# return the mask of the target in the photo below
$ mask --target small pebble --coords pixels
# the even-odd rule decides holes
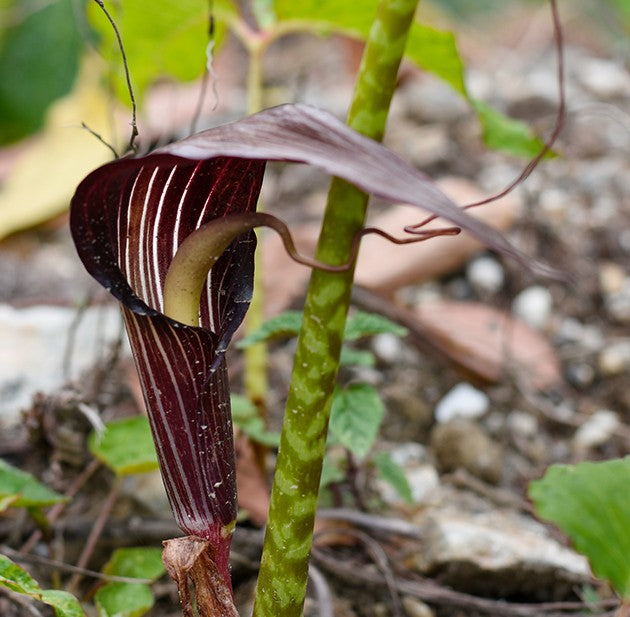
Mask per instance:
[[[608,262],[601,265],[598,274],[601,291],[605,294],[611,294],[618,293],[623,289],[626,277],[626,273],[621,266],[613,262]]]
[[[378,359],[386,363],[393,363],[400,358],[403,351],[403,344],[399,336],[391,333],[382,333],[375,335],[372,339],[372,350]]]
[[[602,445],[611,439],[619,425],[619,419],[616,413],[609,410],[599,410],[592,415],[576,432],[573,439],[573,444],[576,450],[581,451],[592,449]]]
[[[474,475],[494,485],[500,481],[504,465],[503,457],[501,449],[478,424],[467,420],[458,419],[445,424],[437,425],[433,430],[431,436],[431,447],[441,470],[449,472],[462,468]]]
[[[595,369],[589,364],[585,362],[579,362],[575,363],[572,363],[567,366],[566,375],[569,382],[578,387],[585,387],[593,383],[595,376]]]
[[[538,433],[539,425],[536,417],[529,413],[523,411],[515,410],[508,415],[507,422],[510,429],[513,433],[528,438],[533,437]]]
[[[533,286],[525,289],[516,296],[513,303],[513,310],[516,315],[533,328],[543,330],[549,322],[553,302],[551,294],[547,289],[541,286]]]
[[[598,358],[598,367],[601,374],[607,377],[618,375],[626,371],[630,371],[630,340],[622,340],[611,344],[602,350]]]
[[[619,322],[624,323],[630,323],[630,277],[626,277],[620,290],[617,292],[605,295],[604,302],[608,311],[613,318]]]
[[[472,419],[481,417],[489,410],[489,398],[485,393],[475,388],[468,383],[462,382],[453,387],[437,404],[435,410],[435,417],[438,423],[442,424],[457,418],[465,418]]]
[[[488,256],[482,256],[472,261],[468,266],[466,273],[467,278],[471,286],[479,293],[484,293],[493,294],[499,291],[503,287],[505,276],[503,268],[497,260]]]
[[[402,598],[402,604],[407,617],[435,617],[435,614],[431,608],[420,600],[410,596],[406,596]]]

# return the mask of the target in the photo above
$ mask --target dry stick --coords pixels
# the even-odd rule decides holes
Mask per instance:
[[[577,617],[575,611],[592,609],[593,603],[586,604],[582,602],[555,602],[524,604],[478,597],[444,587],[432,580],[413,580],[396,578],[394,584],[399,592],[434,604],[458,607],[462,609],[477,610],[501,617],[531,617],[559,615]],[[315,562],[324,569],[350,584],[362,587],[371,586],[385,587],[387,584],[382,575],[358,566],[355,561],[344,561],[314,546],[312,553]],[[601,609],[618,605],[618,600],[604,600],[595,605]],[[591,610],[588,614],[593,615]]]
[[[123,478],[116,476],[113,481],[109,492],[94,523],[83,550],[75,567],[84,569],[92,555],[104,527],[110,515],[120,490]],[[77,588],[82,576],[77,573],[71,579],[67,587],[68,591],[76,595]]]
[[[73,499],[82,487],[98,468],[100,464],[97,460],[92,460],[88,465],[73,482],[65,493],[65,496],[69,499]],[[20,549],[20,553],[25,554],[30,552],[43,537],[43,533],[40,529],[36,529]],[[50,509],[46,517],[49,524],[51,525],[60,517],[68,503],[63,502],[57,504]]]
[[[323,574],[313,565],[309,563],[309,579],[313,585],[317,602],[319,617],[334,617],[334,607],[332,594],[329,586]]]
[[[124,68],[126,82],[131,102],[132,108],[131,134],[128,145],[128,150],[136,152],[135,140],[138,135],[137,124],[137,109],[135,97],[133,92],[126,54],[120,33],[116,24],[111,15],[105,6],[103,0],[94,0],[104,12],[114,31],[121,54]]]
[[[151,584],[153,579],[147,579],[110,575],[84,568],[72,565],[58,560],[50,559],[36,555],[25,555],[5,545],[0,545],[0,552],[6,555],[19,563],[32,563],[40,565],[47,566],[56,570],[77,574],[111,582],[140,583]]]
[[[373,539],[365,533],[356,529],[348,528],[330,528],[318,532],[314,534],[314,543],[315,547],[317,539],[328,534],[333,535],[344,534],[349,535],[357,539],[362,543],[383,576],[391,597],[395,617],[402,617],[402,607],[394,573],[393,572],[387,555],[384,549]]]
[[[487,204],[503,198],[528,178],[546,155],[550,152],[563,129],[566,113],[565,72],[563,34],[556,0],[550,0],[550,4],[554,34],[557,62],[558,104],[554,126],[552,133],[539,152],[527,165],[515,180],[500,192],[478,201],[465,205],[461,209],[467,209]],[[418,229],[437,218],[439,215],[431,215],[415,225],[406,226],[404,230],[408,233],[417,233]]]

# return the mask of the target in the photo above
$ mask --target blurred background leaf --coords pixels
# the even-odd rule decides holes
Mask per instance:
[[[13,142],[42,128],[46,111],[51,103],[70,91],[77,75],[83,42],[78,23],[83,5],[72,0],[54,0],[48,3],[35,0],[5,0],[2,7],[2,20],[0,24],[0,143]]]

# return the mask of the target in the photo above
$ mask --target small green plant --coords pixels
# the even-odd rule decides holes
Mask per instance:
[[[595,575],[609,582],[622,600],[616,617],[627,617],[630,613],[630,500],[627,495],[630,484],[630,456],[622,459],[599,462],[584,462],[574,465],[552,465],[541,479],[529,483],[529,494],[540,517],[557,525],[571,540],[578,551],[587,557]]]
[[[91,433],[88,439],[89,450],[97,460],[114,473],[114,480],[77,563],[74,576],[67,585],[67,591],[44,589],[21,567],[4,555],[0,555],[0,586],[52,606],[57,617],[85,617],[84,609],[73,593],[85,568],[118,495],[122,479],[131,475],[157,470],[158,462],[147,418],[143,415],[105,423],[102,431]],[[157,547],[133,547],[115,550],[102,570],[106,583],[98,588],[93,599],[99,617],[140,617],[150,610],[154,603],[154,595],[149,585],[166,573],[161,559],[162,549]],[[49,530],[49,523],[43,508],[68,502],[68,498],[49,489],[30,474],[15,468],[0,460],[0,502],[2,511],[12,508],[25,507],[45,534]]]

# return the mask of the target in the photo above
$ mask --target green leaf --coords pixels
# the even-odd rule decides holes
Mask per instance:
[[[398,494],[407,504],[412,505],[414,502],[410,486],[404,471],[391,457],[388,453],[379,453],[374,460],[380,478],[392,486]]]
[[[56,590],[42,590],[34,579],[22,568],[3,555],[0,555],[0,585],[15,592],[25,595],[52,606],[57,617],[85,617],[85,614],[76,598],[67,592]]]
[[[47,108],[54,101],[70,91],[77,75],[82,41],[76,22],[72,0],[59,0],[43,3],[36,0],[14,0],[3,12],[4,27],[0,26],[0,143],[5,143],[19,139],[41,128]]]
[[[40,508],[67,501],[66,497],[48,488],[42,484],[30,474],[14,467],[0,459],[0,499],[2,503],[15,507]]]
[[[301,20],[312,23],[313,30],[334,30],[362,38],[366,37],[375,15],[379,0],[356,0],[352,2],[341,0],[302,0],[298,3],[294,0],[274,0],[274,7],[275,13],[278,20]]]
[[[630,456],[626,458],[601,462],[584,462],[573,466],[565,465],[554,465],[549,468],[542,479],[529,483],[529,495],[534,503],[539,516],[554,523],[571,538],[577,550],[587,557],[595,575],[609,581],[625,600],[630,600],[630,500],[627,495],[630,484]]]
[[[162,549],[155,547],[134,547],[130,548],[124,548],[115,550],[107,563],[102,569],[105,574],[134,578],[138,578],[156,580],[165,573],[165,569],[161,559]]]
[[[445,81],[458,93],[467,98],[467,93],[464,78],[464,66],[458,51],[455,37],[452,32],[439,30],[415,22],[411,28],[405,54],[413,62],[422,69],[435,75]]]
[[[362,458],[369,452],[375,440],[384,415],[384,406],[376,390],[367,384],[351,384],[345,389],[337,388],[334,395],[330,421],[330,431],[338,440],[344,446],[357,457]]]
[[[326,454],[324,458],[323,463],[320,481],[320,489],[331,484],[343,481],[346,477],[346,472],[342,466],[342,462]]]
[[[206,47],[208,43],[208,3],[186,0],[153,0],[150,4],[142,2],[125,2],[117,12],[113,3],[109,9],[120,31],[124,45],[136,97],[141,100],[147,88],[159,78],[169,76],[182,81],[188,81],[199,77],[204,70],[206,59]],[[100,50],[112,65],[115,90],[120,99],[125,103],[129,101],[120,52],[111,25],[96,3],[91,3],[88,12],[90,22],[101,37]],[[225,0],[214,0],[213,7],[218,20],[215,32],[215,45],[219,44],[224,35],[223,18],[234,13],[231,3]]]
[[[99,617],[140,617],[149,611],[152,607],[155,601],[153,594],[149,586],[144,584],[113,582],[107,584],[96,592],[95,597],[95,603]]]
[[[231,395],[231,400],[232,416],[234,423],[238,427],[253,440],[269,447],[277,448],[280,440],[280,434],[276,432],[267,431],[263,419],[259,417],[256,407],[245,397],[237,395]]]
[[[544,145],[543,141],[534,135],[527,123],[507,117],[483,102],[476,100],[472,101],[482,127],[484,143],[490,148],[507,152],[516,156],[531,158],[538,154]]]
[[[344,341],[350,341],[377,334],[385,333],[389,333],[404,337],[407,333],[407,329],[378,314],[361,312],[359,311],[348,318],[345,329],[344,336]]]
[[[258,329],[236,343],[236,347],[240,349],[248,348],[257,343],[276,339],[293,337],[298,335],[302,322],[303,315],[301,311],[286,311],[274,317],[267,321]]]
[[[154,605],[154,597],[150,587],[141,583],[132,583],[112,582],[99,589],[95,596],[95,603],[100,617],[139,617],[147,612]],[[103,569],[104,574],[156,580],[166,572],[161,559],[162,549],[155,547],[134,547],[132,548],[116,549]]]
[[[343,345],[341,351],[339,364],[342,366],[354,366],[371,367],[375,366],[376,362],[375,356],[372,352],[364,350],[356,350]]]
[[[152,471],[158,468],[158,462],[154,444],[151,435],[148,419],[144,416],[137,416],[109,422],[101,435],[94,432],[90,435],[88,442],[89,449],[95,457],[109,467],[117,476],[122,476]]]

